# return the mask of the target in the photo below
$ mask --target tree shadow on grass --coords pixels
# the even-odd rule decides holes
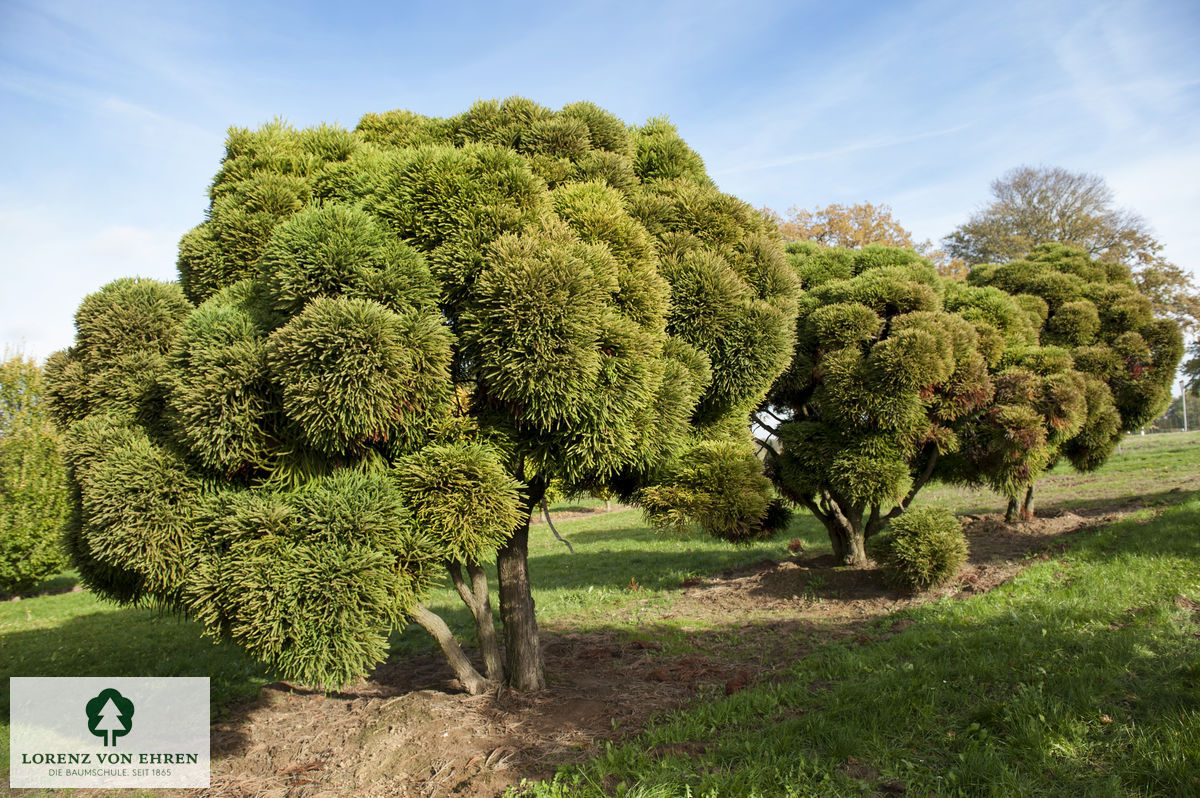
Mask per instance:
[[[609,528],[575,530],[572,526],[578,519],[555,523],[560,533],[574,544],[599,544],[611,542],[628,542],[633,539],[662,542],[672,542],[685,545],[692,540],[711,544],[714,539],[701,532],[679,535],[654,529],[639,518],[636,522]],[[795,536],[813,544],[828,540],[826,531],[813,516],[804,510],[795,510],[791,521],[787,528],[763,540],[749,541],[750,545],[779,541],[784,543]],[[730,551],[737,550],[737,544],[728,543]],[[614,520],[622,520],[614,513]]]
[[[261,684],[271,678],[266,670],[231,644],[217,643],[203,636],[197,624],[147,609],[130,608],[111,611],[98,611],[75,617],[52,627],[10,632],[0,636],[0,676],[103,676],[126,677],[149,676],[206,676],[210,678],[214,715],[230,702],[255,694]],[[7,717],[10,698],[8,679],[0,679],[0,715]]]
[[[1126,511],[1144,508],[1163,508],[1185,503],[1200,496],[1200,490],[1190,490],[1177,487],[1155,492],[1125,496],[1115,499],[1111,496],[1076,498],[1068,496],[1054,496],[1045,501],[1040,511],[1074,512],[1081,515],[1104,514],[1120,510]]]
[[[43,580],[32,588],[26,591],[21,591],[15,594],[0,592],[0,601],[22,600],[49,595],[55,595],[82,590],[78,574],[73,571],[67,571]]]

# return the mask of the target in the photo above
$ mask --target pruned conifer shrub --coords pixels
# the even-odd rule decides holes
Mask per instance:
[[[948,509],[937,507],[919,507],[906,512],[893,521],[886,532],[871,541],[870,554],[882,568],[886,582],[898,588],[913,591],[921,591],[943,585],[953,579],[967,560],[968,544],[957,518]]]
[[[566,491],[613,490],[628,500],[679,477],[706,447],[717,447],[736,480],[722,499],[687,504],[707,531],[733,539],[753,537],[781,522],[752,456],[744,421],[790,358],[798,287],[773,226],[746,204],[717,190],[697,155],[664,119],[633,127],[589,102],[553,110],[523,98],[478,103],[457,116],[437,120],[404,110],[364,116],[355,131],[325,125],[301,131],[279,122],[230,132],[206,219],[180,241],[177,284],[126,278],[103,287],[82,302],[74,347],[51,358],[47,376],[56,420],[66,431],[72,497],[67,548],[89,587],[117,601],[152,601],[197,617],[212,635],[231,640],[297,681],[336,685],[367,672],[385,656],[389,630],[414,619],[436,636],[465,688],[478,693],[500,680],[527,691],[545,684],[526,561],[530,513],[553,480]],[[478,673],[444,623],[421,604],[432,581],[447,573],[474,617],[486,676]],[[506,658],[501,661],[484,563],[496,559]]]

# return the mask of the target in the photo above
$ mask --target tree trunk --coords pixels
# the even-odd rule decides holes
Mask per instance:
[[[806,506],[825,527],[830,538],[835,559],[843,565],[855,567],[865,566],[867,560],[865,550],[866,529],[864,525],[863,506],[843,506],[830,491],[824,491],[818,499],[801,495],[794,496],[793,500]],[[870,523],[879,529],[885,521],[880,521],[877,510],[873,510]]]
[[[936,445],[931,443],[924,449],[926,460],[920,474],[914,480],[906,497],[886,514],[882,513],[880,505],[870,505],[870,515],[864,519],[867,504],[852,504],[832,489],[823,488],[817,497],[785,493],[789,498],[807,507],[828,531],[836,558],[845,566],[862,567],[867,563],[865,541],[882,531],[892,519],[904,512],[910,505],[918,491],[932,478],[939,456],[939,450]]]
[[[1027,486],[1023,500],[1015,496],[1009,498],[1005,518],[1005,522],[1010,524],[1021,523],[1032,520],[1035,516],[1034,495],[1032,483]]]
[[[834,547],[836,556],[844,566],[861,567],[866,565],[867,559],[865,551],[865,540],[861,529],[857,530],[851,529],[849,530],[839,530],[839,538]]]
[[[840,559],[843,565],[855,567],[864,567],[867,561],[865,551],[865,533],[863,513],[864,508],[860,506],[849,506],[838,501],[835,497],[830,505],[834,508],[834,518],[841,525],[842,551]]]
[[[1021,512],[1021,517],[1022,521],[1030,521],[1034,519],[1035,514],[1033,485],[1031,483],[1027,488]]]
[[[540,502],[545,492],[545,483],[535,478],[530,485],[522,523],[504,546],[497,552],[500,610],[504,631],[506,654],[506,670],[509,686],[519,691],[536,691],[545,688],[544,662],[540,648],[538,630],[528,571],[528,546],[529,524],[532,511]]]
[[[471,579],[473,590],[481,606],[477,622],[481,650],[489,680],[501,681],[504,677],[503,664],[493,618],[486,573],[483,567],[477,563],[468,563],[466,567]]]
[[[496,685],[477,672],[445,623],[440,617],[421,605],[417,605],[412,614],[413,619],[429,632],[438,642],[458,680],[469,694],[476,695],[484,693]]]
[[[497,558],[501,618],[503,622],[506,648],[506,668],[509,686],[522,691],[535,691],[545,688],[544,665],[540,648],[534,601],[531,594],[527,561],[529,528],[527,519],[524,526],[516,531],[505,546],[498,551]]]
[[[865,550],[865,538],[861,508],[851,508],[844,512],[835,506],[831,506],[832,512],[827,516],[828,520],[825,525],[829,534],[835,557],[843,566],[863,567],[867,561]]]
[[[463,577],[459,562],[449,562],[448,567],[454,586],[474,617],[477,633],[477,638],[488,678],[494,681],[502,681],[504,677],[503,664],[493,618],[486,572],[479,563],[466,563],[466,570],[470,578],[469,585]]]
[[[846,538],[846,545],[842,548],[841,565],[853,565],[855,569],[861,567],[866,564],[866,547],[862,529],[851,529]]]

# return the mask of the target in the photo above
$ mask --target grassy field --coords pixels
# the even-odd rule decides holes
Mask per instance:
[[[576,550],[572,554],[543,524],[532,527],[530,538],[530,569],[539,622],[543,629],[615,629],[636,634],[642,614],[652,614],[671,601],[682,581],[761,560],[788,556],[786,543],[797,536],[811,549],[829,548],[825,531],[812,517],[797,517],[787,532],[767,541],[737,547],[701,536],[685,538],[667,537],[647,526],[639,510],[623,508],[611,512],[554,523]],[[444,586],[428,602],[464,639],[472,639],[474,628],[471,617],[452,588]],[[432,648],[429,638],[419,627],[411,626],[393,639],[394,657]],[[490,572],[494,589],[494,568]]]
[[[1196,455],[1200,447],[1200,432],[1126,436],[1119,450],[1098,471],[1091,473],[1076,473],[1065,462],[1058,465],[1036,483],[1035,496],[1038,510],[1063,510],[1084,511],[1124,504],[1150,505],[1179,503],[1180,495],[1200,489],[1200,460]],[[960,514],[1003,513],[1006,502],[990,491],[956,486],[936,485],[918,495],[917,503],[934,503],[949,507]]]
[[[950,598],[889,616],[877,623],[867,643],[829,645],[789,666],[784,679],[677,713],[583,767],[566,769],[552,782],[529,788],[536,796],[621,795],[639,798],[678,796],[810,796],[908,794],[950,796],[1073,795],[1083,796],[1200,795],[1200,491],[1200,434],[1132,438],[1099,474],[1082,476],[1059,469],[1039,485],[1042,507],[1077,511],[1138,502],[1150,508],[1089,535],[1058,556],[1036,563],[998,590],[964,600]],[[985,494],[942,486],[924,498],[975,513],[1001,511],[1002,502]]]
[[[1095,475],[1077,475],[1059,467],[1038,484],[1039,510],[1086,509],[1134,502],[1171,508],[1159,518],[1126,522],[1055,561],[1037,565],[1011,586],[971,601],[945,602],[909,612],[913,627],[887,640],[855,648],[830,646],[795,664],[787,683],[743,693],[675,717],[588,767],[563,774],[557,785],[538,788],[545,794],[587,789],[599,794],[622,781],[637,795],[787,793],[857,794],[891,778],[939,794],[1037,794],[1062,779],[1089,786],[1079,794],[1179,794],[1168,787],[1197,791],[1190,779],[1197,773],[1196,630],[1175,595],[1200,602],[1200,560],[1195,546],[1200,510],[1189,498],[1200,486],[1200,434],[1134,437]],[[530,566],[541,625],[550,630],[612,629],[637,636],[643,615],[661,616],[685,579],[787,554],[786,542],[799,537],[810,553],[828,549],[824,531],[811,517],[799,516],[785,534],[744,548],[702,538],[668,539],[647,528],[636,510],[619,509],[558,522],[577,552],[572,554],[540,524],[531,533]],[[59,593],[0,603],[0,675],[206,675],[212,678],[214,711],[255,693],[272,675],[228,645],[214,645],[190,622],[146,610],[114,607],[85,592]],[[963,513],[1000,512],[1004,501],[983,491],[941,486],[926,490],[917,501],[943,504]],[[429,601],[470,642],[470,616],[447,586]],[[425,632],[413,626],[394,636],[393,658],[433,648]],[[705,750],[699,759],[654,753],[667,741],[700,743]],[[0,720],[7,721],[8,682],[0,683]],[[678,629],[667,647],[687,646],[688,629]]]
[[[759,687],[673,715],[639,737],[533,791],[538,796],[590,795],[667,796],[822,796],[896,793],[975,796],[1052,795],[1104,796],[1200,794],[1200,500],[1194,498],[1157,515],[1148,510],[1091,535],[1059,557],[1033,565],[1009,585],[967,600],[948,599],[889,617],[875,628],[876,641],[858,645],[832,644],[793,664],[782,683]]]

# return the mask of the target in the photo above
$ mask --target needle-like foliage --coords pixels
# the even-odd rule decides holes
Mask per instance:
[[[700,160],[665,119],[634,128],[588,102],[554,111],[522,98],[478,103],[452,119],[433,119],[403,110],[366,115],[355,131],[326,126],[300,131],[278,121],[255,130],[231,129],[206,220],[180,241],[178,286],[145,280],[119,280],[86,299],[77,316],[77,344],[50,361],[50,387],[58,420],[68,431],[74,504],[69,547],[89,586],[117,600],[152,600],[181,609],[296,680],[333,684],[366,672],[385,655],[388,629],[413,617],[436,635],[468,690],[485,688],[443,623],[419,604],[435,570],[446,568],[475,617],[490,679],[501,677],[482,562],[497,556],[510,683],[525,690],[544,684],[525,559],[529,514],[553,479],[573,490],[615,486],[628,496],[681,474],[679,465],[716,451],[739,477],[723,501],[691,504],[718,535],[750,537],[772,524],[765,481],[755,480],[747,435],[730,435],[789,360],[798,287],[775,232],[751,207],[715,189]]]
[[[853,251],[801,243],[788,245],[789,260],[807,289],[800,302],[794,355],[788,371],[775,383],[762,410],[780,415],[777,425],[759,415],[761,425],[775,434],[779,450],[766,449],[776,486],[789,499],[808,508],[827,527],[836,556],[847,565],[865,563],[865,541],[906,509],[918,490],[932,477],[940,458],[960,448],[960,432],[971,417],[990,402],[994,391],[988,363],[998,361],[1004,336],[1028,334],[1028,323],[1014,303],[998,291],[984,298],[991,301],[992,322],[966,316],[947,305],[948,280],[939,276],[931,264],[910,250],[873,246]]]
[[[1064,456],[1077,470],[1094,470],[1108,458],[1125,432],[1132,432],[1160,414],[1170,400],[1170,387],[1184,348],[1177,322],[1155,317],[1150,299],[1139,291],[1125,266],[1093,260],[1082,250],[1055,244],[1038,245],[1025,259],[973,267],[957,301],[968,302],[981,291],[999,289],[1013,296],[1025,310],[1039,346],[1012,346],[1004,353],[995,406],[971,428],[959,465],[959,474],[989,485],[1010,498],[1009,516],[1027,518],[1033,514],[1032,485],[1039,474]]]

